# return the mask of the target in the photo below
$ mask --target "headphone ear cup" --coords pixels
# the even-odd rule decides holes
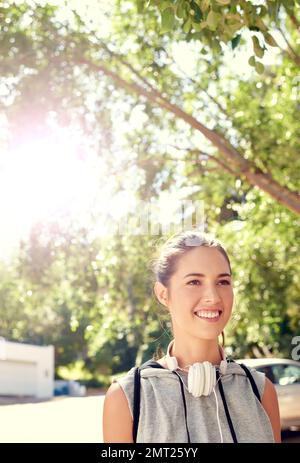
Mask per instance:
[[[199,396],[203,395],[203,393],[205,386],[205,369],[203,364],[199,362],[198,364],[197,362],[198,378],[198,382],[199,386],[198,393]]]
[[[206,382],[208,378],[206,376],[207,374],[205,366],[203,363],[198,362],[190,366],[188,377],[188,389],[191,394],[195,397],[198,397],[203,396],[207,388],[207,384]]]
[[[199,397],[201,395],[202,385],[202,380],[201,367],[200,363],[194,363],[194,364],[190,366],[188,374],[188,389],[191,394],[195,397]]]
[[[203,395],[207,396],[212,392],[214,373],[214,368],[212,364],[210,362],[206,361],[203,364],[205,372],[205,387],[203,391]]]
[[[190,367],[188,381],[189,392],[193,394],[192,395],[196,397],[197,395],[196,384],[198,384],[196,381],[196,377],[198,376],[198,372],[196,368],[196,364],[194,364]]]
[[[216,367],[207,361],[203,362],[197,362],[190,366],[188,373],[188,390],[194,397],[207,396],[211,394],[217,382],[216,375]],[[173,341],[171,341],[168,347],[165,358],[168,370],[174,371],[179,368],[178,363],[176,357],[170,355],[170,351]],[[227,362],[224,349],[219,352],[221,352],[223,360],[220,363],[219,371],[224,375],[226,372],[227,366]]]
[[[209,394],[211,384],[212,380],[212,374],[211,370],[210,365],[206,360],[203,364],[205,372],[205,387],[203,391],[203,395],[206,396]]]
[[[194,397],[207,396],[211,394],[214,387],[216,383],[216,369],[210,362],[206,361],[202,363],[196,363],[191,366],[189,371],[188,378],[188,390]]]

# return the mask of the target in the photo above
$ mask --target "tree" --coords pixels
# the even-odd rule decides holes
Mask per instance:
[[[157,18],[157,9],[152,8],[141,14],[133,8],[128,15],[129,2],[118,2],[112,16],[112,34],[109,40],[103,40],[99,31],[91,31],[75,11],[72,25],[59,19],[59,9],[51,6],[10,5],[2,8],[1,12],[5,25],[2,31],[1,76],[8,93],[2,99],[2,107],[11,129],[20,139],[26,135],[25,117],[30,107],[30,125],[45,130],[47,115],[52,111],[58,121],[80,121],[81,130],[92,139],[97,136],[97,149],[106,140],[105,133],[118,138],[119,133],[114,121],[116,114],[128,128],[126,139],[122,147],[129,157],[123,161],[112,155],[110,161],[122,187],[126,170],[132,168],[135,176],[141,178],[138,191],[141,199],[150,200],[163,190],[172,193],[185,187],[189,198],[205,200],[208,229],[224,237],[234,258],[236,275],[243,271],[244,278],[240,280],[239,327],[232,337],[233,344],[243,354],[259,343],[273,346],[273,353],[287,353],[290,333],[295,331],[297,324],[298,288],[296,278],[299,252],[297,247],[300,209],[299,192],[299,108],[297,97],[299,90],[297,55],[297,12],[293,10],[293,17],[279,17],[281,27],[287,31],[290,19],[293,25],[288,40],[295,55],[282,51],[274,65],[267,66],[262,77],[255,74],[249,79],[224,73],[226,57],[220,53],[212,54],[208,45],[205,54],[198,53],[200,39],[192,36],[189,43],[194,69],[189,75],[181,69],[174,57],[173,46],[187,41],[180,28],[162,35]],[[74,311],[73,327],[95,325],[96,331],[79,332],[80,352],[89,352],[84,359],[98,359],[114,350],[117,341],[119,352],[126,345],[132,349],[130,355],[141,357],[158,333],[159,321],[154,315],[143,273],[148,261],[153,244],[152,237],[124,242],[117,240],[104,257],[105,264],[97,277],[98,287],[106,289],[106,298],[86,286],[93,276],[87,261],[97,262],[96,258],[75,247],[70,272],[73,277],[82,266],[86,271],[77,276],[80,290],[73,287],[71,278],[62,289],[63,273],[68,253],[66,249],[50,264],[53,294],[68,292],[65,321],[68,327]],[[31,264],[41,264],[48,251],[38,250]],[[139,122],[136,128],[129,126],[134,111]],[[259,335],[257,326],[261,323],[263,313],[265,330]],[[81,304],[87,309],[88,322],[78,308]],[[82,293],[90,298],[90,304],[83,304]],[[96,105],[87,104],[96,95]],[[283,270],[287,268],[287,277],[281,279]],[[122,251],[122,258],[112,258]],[[269,279],[270,289],[264,287]],[[238,47],[244,46],[242,38]]]
[[[139,51],[134,53],[130,63],[128,52],[126,60],[122,54],[113,51],[94,34],[92,38],[85,31],[84,22],[75,14],[78,32],[73,32],[69,26],[51,18],[55,17],[55,7],[37,8],[37,14],[33,18],[31,7],[3,7],[1,14],[8,25],[4,29],[5,39],[2,51],[2,68],[4,76],[19,75],[18,87],[23,89],[20,103],[23,108],[30,101],[32,107],[32,95],[28,96],[24,88],[37,88],[37,81],[45,85],[45,74],[59,76],[62,80],[69,69],[70,82],[66,88],[64,84],[64,101],[71,102],[74,89],[71,84],[76,69],[77,76],[82,75],[78,67],[86,74],[93,75],[97,83],[103,82],[99,75],[103,75],[118,86],[136,94],[152,104],[175,117],[178,121],[182,120],[192,129],[200,132],[214,149],[214,154],[200,152],[200,163],[203,155],[217,163],[220,168],[229,170],[234,176],[242,176],[251,185],[255,185],[272,196],[277,201],[298,214],[300,213],[300,197],[297,190],[281,183],[273,177],[272,172],[264,170],[257,159],[249,160],[242,146],[236,147],[225,135],[224,126],[234,122],[234,116],[222,123],[222,129],[217,128],[213,130],[181,106],[185,103],[180,94],[170,94],[171,89],[179,91],[182,81],[168,66],[168,54],[160,37],[152,38],[150,42],[144,33],[150,34],[154,27],[152,16],[143,24],[143,37],[135,31],[133,21],[137,21],[137,15],[124,20],[121,7],[119,14],[122,18],[122,24],[116,19],[115,47],[122,50],[121,41],[129,30],[134,31],[132,43],[139,44]],[[22,25],[22,17],[31,12],[31,24],[30,33]],[[45,112],[43,93],[35,93],[35,97],[42,100],[36,102],[38,114],[41,103]],[[47,97],[48,113],[53,107],[59,116],[56,103]],[[40,36],[41,42],[34,41],[32,36],[40,30],[41,22],[43,26],[43,32]],[[153,56],[150,64],[147,54],[144,56],[145,47],[149,47]],[[209,69],[217,71],[219,64],[217,60]],[[51,34],[51,52],[49,56],[48,38]],[[10,48],[10,40],[14,40],[15,46]],[[24,67],[33,70],[24,74]],[[107,91],[101,85],[103,97]],[[14,51],[7,53],[7,46]],[[14,106],[14,114],[17,106],[17,99]],[[208,92],[208,81],[204,91]],[[55,95],[55,84],[51,91]],[[150,76],[155,82],[148,81]],[[202,61],[198,59],[199,67]],[[9,115],[8,107],[5,112]],[[191,89],[187,92],[191,96]],[[134,66],[138,61],[138,67]],[[141,71],[146,67],[147,71]],[[156,71],[152,74],[154,67]]]
[[[89,373],[95,378],[102,374],[109,374],[128,369],[135,361],[139,362],[148,348],[155,350],[154,342],[160,327],[159,317],[152,297],[149,261],[151,260],[153,243],[146,237],[139,236],[127,238],[120,236],[98,239],[91,239],[89,230],[83,229],[69,223],[67,230],[56,222],[45,224],[38,223],[33,227],[28,241],[23,241],[10,270],[1,267],[0,308],[0,334],[9,340],[44,345],[51,344],[55,345],[55,356],[56,372],[62,371],[62,367],[72,367],[84,378]],[[145,270],[148,266],[148,277],[145,276]]]
[[[258,4],[245,0],[197,0],[193,1],[179,0],[167,0],[162,2],[157,0],[134,0],[138,10],[141,14],[146,15],[151,6],[160,12],[161,32],[171,34],[180,29],[185,40],[198,40],[202,46],[208,45],[214,52],[222,53],[221,43],[230,43],[233,50],[238,46],[241,40],[243,29],[259,33],[259,39],[256,33],[252,35],[253,54],[249,59],[249,64],[254,67],[261,75],[264,71],[264,65],[256,59],[264,57],[264,52],[268,46],[276,47],[278,44],[270,33],[270,23],[278,24],[280,13],[284,10],[295,27],[300,29],[300,23],[295,15],[299,12],[299,1],[269,0]],[[287,51],[300,64],[298,57],[290,46]]]

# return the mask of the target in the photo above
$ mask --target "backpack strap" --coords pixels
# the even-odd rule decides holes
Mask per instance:
[[[159,363],[152,360],[150,360],[141,365],[141,367],[136,367],[134,371],[134,385],[133,408],[133,440],[135,444],[136,442],[137,434],[139,421],[140,407],[140,379],[141,375],[140,373],[142,369],[149,368],[163,368]]]
[[[261,398],[256,384],[250,371],[244,364],[240,364],[241,368],[242,367],[246,374],[251,384],[253,392],[256,396],[259,401],[260,402],[261,402]]]
[[[134,371],[134,386],[133,407],[133,442],[136,443],[137,432],[138,428],[139,420],[140,398],[140,371],[139,367],[136,367]]]

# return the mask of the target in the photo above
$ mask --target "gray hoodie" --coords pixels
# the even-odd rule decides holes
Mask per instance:
[[[141,371],[141,396],[139,424],[136,443],[183,443],[188,442],[184,415],[184,411],[179,378],[167,368],[146,368]],[[226,373],[222,378],[223,389],[238,442],[259,443],[274,442],[273,432],[269,418],[263,407],[253,392],[250,382],[242,368],[236,363],[228,363]],[[217,443],[221,441],[217,417],[217,405],[214,393],[196,398],[184,388],[187,410],[187,422],[191,443]],[[133,415],[134,368],[131,368],[125,376],[117,378],[113,381],[120,385],[126,396],[132,417]],[[214,389],[217,395],[219,420],[224,443],[233,442],[218,386]],[[250,368],[250,370],[261,397],[263,396],[265,381],[265,374]],[[187,386],[188,373],[177,369],[186,386]]]

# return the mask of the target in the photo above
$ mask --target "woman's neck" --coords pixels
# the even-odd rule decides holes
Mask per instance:
[[[202,362],[207,361],[215,365],[219,365],[222,359],[222,357],[218,343],[218,339],[212,340],[198,339],[194,339],[187,341],[180,338],[175,338],[170,348],[170,355],[176,357],[178,364],[180,368],[184,368],[197,362]]]

